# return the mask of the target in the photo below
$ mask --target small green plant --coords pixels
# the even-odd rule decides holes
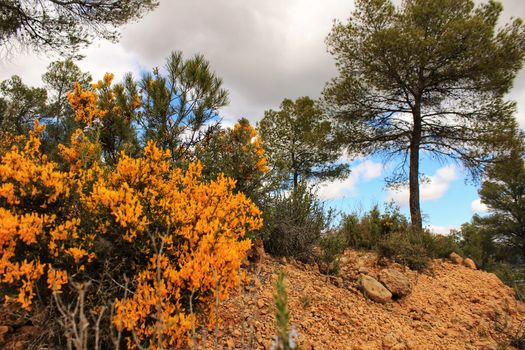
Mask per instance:
[[[498,349],[507,349],[511,346],[518,350],[525,350],[525,321],[521,321],[516,327],[509,316],[510,314],[510,307],[508,303],[505,303],[504,309],[500,312],[495,313],[493,318],[494,324],[494,328],[501,336],[502,340],[498,344]]]
[[[457,243],[454,236],[448,236],[436,234],[433,234],[425,230],[423,233],[422,237],[425,241],[425,245],[429,256],[432,258],[447,258],[452,252],[461,253],[463,252]]]
[[[279,273],[278,279],[276,285],[276,293],[274,297],[276,308],[276,316],[277,334],[272,343],[270,349],[273,350],[292,350],[290,349],[300,350],[296,342],[298,334],[293,326],[290,330],[289,321],[288,299],[284,281],[285,276],[282,270]]]
[[[523,321],[522,320],[516,330],[509,336],[510,344],[519,350],[525,350],[525,322]]]
[[[302,305],[303,305],[303,308],[308,308],[310,306],[311,302],[311,301],[310,297],[309,297],[305,295],[303,296],[302,296],[300,300]]]
[[[346,240],[343,234],[335,232],[336,233],[330,233],[326,235],[321,238],[319,243],[321,250],[320,259],[322,263],[326,265],[328,274],[334,274],[334,275],[339,273],[340,265],[339,259],[344,250],[346,246]]]

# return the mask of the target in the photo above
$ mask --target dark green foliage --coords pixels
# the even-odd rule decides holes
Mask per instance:
[[[453,233],[458,244],[465,257],[472,258],[479,268],[486,269],[500,254],[499,252],[500,248],[493,238],[492,234],[487,230],[477,225],[477,224],[481,218],[477,215],[473,217],[472,222],[463,224],[459,230]]]
[[[99,91],[99,108],[107,111],[106,115],[102,118],[102,124],[99,130],[98,139],[101,143],[104,160],[108,163],[115,163],[120,152],[124,151],[128,154],[138,154],[140,147],[136,129],[133,124],[138,118],[138,112],[134,106],[135,100],[138,96],[138,88],[131,74],[127,74],[124,78],[123,82],[110,86],[105,83]]]
[[[271,165],[275,172],[279,174],[286,184],[297,187],[300,182],[314,179],[321,180],[331,180],[344,177],[348,174],[348,165],[337,163],[341,154],[331,126],[330,122],[323,119],[322,112],[318,109],[313,100],[308,97],[302,97],[294,101],[287,99],[283,100],[279,111],[267,110],[258,124],[258,128]]]
[[[466,256],[470,256],[481,268],[494,272],[507,284],[516,290],[518,297],[523,298],[525,291],[525,284],[515,282],[524,280],[523,264],[525,264],[525,172],[523,136],[515,134],[516,138],[508,137],[514,143],[507,155],[488,167],[486,177],[479,192],[482,203],[486,204],[489,211],[485,216],[475,215],[470,222],[462,225],[461,230],[456,233],[460,245]]]
[[[81,71],[79,67],[70,59],[52,62],[47,68],[47,71],[42,76],[48,96],[45,118],[42,122],[46,123],[46,128],[43,142],[44,152],[53,156],[58,144],[68,144],[71,135],[79,126],[75,119],[75,114],[67,98],[68,93],[73,90],[74,83],[79,83],[84,89],[88,88],[92,80],[91,75]]]
[[[20,77],[16,76],[12,76],[11,78],[0,83],[0,131],[17,135],[27,132],[31,127],[35,119],[38,120],[43,117],[46,110],[47,93],[45,89],[29,87],[23,83]]]
[[[241,118],[233,128],[226,129],[221,127],[216,130],[197,147],[195,157],[200,160],[204,167],[203,173],[206,178],[211,179],[216,178],[219,174],[223,174],[236,180],[236,191],[243,192],[258,205],[262,204],[268,192],[271,188],[267,182],[267,160],[255,130],[247,119]]]
[[[346,239],[349,246],[360,249],[374,250],[382,257],[386,257],[417,270],[426,269],[430,258],[446,258],[452,251],[461,252],[453,236],[435,235],[426,230],[419,231],[412,228],[405,216],[400,213],[399,208],[392,204],[388,204],[382,214],[377,205],[372,208],[369,212],[360,217],[356,213],[344,216],[341,223],[341,233]]]
[[[398,232],[390,234],[380,240],[377,246],[377,251],[380,256],[389,258],[399,263],[407,266],[414,270],[421,270],[427,267],[429,262],[429,256],[426,245],[420,234],[413,233],[411,230],[406,232]]]
[[[80,48],[90,43],[96,37],[100,37],[110,40],[115,40],[119,36],[115,28],[129,21],[140,17],[157,6],[158,1],[152,0],[107,0],[103,1],[81,0],[70,1],[54,0],[0,0],[0,44],[5,51],[20,45],[38,51],[52,51],[65,55],[77,55]]]
[[[476,218],[475,223],[482,228],[490,233],[493,240],[506,247],[510,256],[512,256],[515,263],[525,263],[525,163],[523,159],[524,150],[520,139],[519,142],[506,158],[492,165],[488,168],[486,181],[484,181],[479,192],[482,202],[488,206],[490,214],[488,216]]]
[[[429,255],[433,258],[448,258],[453,251],[459,254],[464,253],[460,247],[454,236],[450,235],[436,235],[428,233],[427,235],[423,235],[429,238],[427,246],[427,250]]]
[[[351,152],[361,154],[381,154],[387,157],[397,156],[409,165],[408,170],[401,166],[403,180],[409,181],[411,222],[417,230],[422,228],[419,194],[420,171],[419,166],[420,150],[442,159],[450,159],[461,162],[476,175],[493,156],[507,147],[507,139],[515,125],[513,116],[514,104],[503,101],[504,94],[511,88],[513,79],[522,66],[525,50],[525,27],[518,18],[503,26],[496,26],[503,6],[494,0],[476,7],[473,0],[406,0],[397,8],[391,0],[356,0],[356,9],[346,25],[337,21],[327,39],[329,50],[335,57],[340,76],[329,82],[324,92],[324,109],[338,124],[343,139]]]
[[[398,232],[407,232],[409,225],[407,219],[400,213],[399,208],[389,204],[385,209],[385,211],[382,215],[377,204],[367,213],[360,218],[356,213],[343,216],[341,224],[341,229],[347,240],[349,246],[362,249],[375,249],[379,241],[389,233]]]
[[[289,256],[305,262],[312,262],[315,258],[314,250],[322,235],[322,233],[328,229],[331,219],[332,213],[325,213],[324,207],[315,194],[310,191],[305,184],[300,184],[296,189],[287,194],[280,194],[268,202],[263,209],[265,224],[263,231],[265,249],[270,253],[279,256]]]
[[[525,301],[525,268],[523,267],[520,268],[508,263],[502,262],[497,263],[493,263],[487,266],[488,271],[495,273],[501,280],[503,282],[514,289],[516,293],[516,297],[520,300]]]
[[[228,92],[222,88],[222,80],[215,75],[212,71],[207,60],[201,55],[197,55],[187,60],[183,59],[181,52],[174,52],[168,57],[165,67],[165,74],[158,69],[154,69],[152,73],[144,75],[139,85],[142,93],[142,111],[138,120],[144,130],[143,141],[153,140],[162,148],[170,150],[174,158],[179,160],[190,155],[195,146],[207,138],[218,128],[220,120],[217,110],[228,103]]]
[[[331,232],[321,237],[319,242],[320,250],[321,248],[320,260],[326,267],[328,274],[338,274],[340,267],[339,258],[343,253],[347,245],[346,239],[345,235],[340,232]]]

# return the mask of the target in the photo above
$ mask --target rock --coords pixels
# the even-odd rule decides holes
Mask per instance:
[[[334,286],[339,287],[343,287],[344,285],[343,279],[340,277],[334,276],[330,276],[330,281]]]
[[[370,274],[369,273],[369,272],[368,268],[367,268],[363,266],[361,266],[360,268],[359,266],[358,273],[366,275]]]
[[[230,339],[227,340],[226,343],[228,349],[233,349],[235,348],[235,344],[234,340],[230,338]]]
[[[343,255],[343,256],[340,257],[339,261],[341,265],[347,265],[350,261],[349,257]]]
[[[450,259],[452,263],[459,265],[461,265],[463,262],[463,258],[458,254],[454,252],[453,252],[449,255],[449,259]]]
[[[257,302],[257,305],[259,309],[261,309],[265,306],[265,302],[263,298],[259,298]]]
[[[476,270],[477,268],[476,264],[475,263],[472,259],[468,258],[467,258],[463,260],[463,265],[471,269]]]
[[[497,350],[498,348],[498,346],[497,345],[492,343],[489,341],[479,341],[475,343],[472,345],[476,347],[476,349],[485,350]]]
[[[392,297],[392,293],[387,289],[379,282],[373,278],[363,274],[360,278],[360,285],[362,289],[364,294],[369,298],[375,301],[380,303],[384,303],[390,301]]]
[[[382,343],[382,349],[385,350],[389,350],[393,348],[398,342],[397,343],[397,339],[390,334],[389,334],[383,338]]]
[[[27,349],[27,341],[17,341],[12,345],[12,349],[15,350],[22,350]]]
[[[411,293],[412,287],[410,282],[406,276],[400,272],[396,270],[392,269],[383,269],[379,274],[379,280],[392,294],[394,297],[401,298]]]
[[[10,328],[9,326],[1,325],[0,328],[0,344],[4,342],[6,338],[8,333],[10,332]]]
[[[355,345],[353,349],[356,350],[375,350],[379,349],[378,344],[374,341],[369,341],[367,342]]]

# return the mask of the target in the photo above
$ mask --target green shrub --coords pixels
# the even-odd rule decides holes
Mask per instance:
[[[399,263],[407,266],[414,270],[421,270],[427,267],[429,262],[429,258],[426,241],[427,237],[422,237],[421,233],[413,233],[410,231],[405,232],[400,232],[392,233],[380,240],[377,247],[377,251],[380,256],[389,258]]]
[[[511,265],[512,264],[501,262],[493,263],[488,266],[488,271],[495,273],[501,281],[515,290],[517,299],[525,302],[525,268]]]
[[[331,211],[326,212],[322,204],[316,196],[305,185],[301,185],[289,194],[285,195],[281,194],[265,205],[273,207],[265,217],[265,225],[263,237],[265,237],[264,243],[266,251],[273,255],[282,256],[290,256],[304,262],[311,262],[315,260],[315,248],[318,244],[323,232],[327,231],[333,215]]]
[[[347,242],[349,246],[361,249],[372,249],[376,247],[381,235],[381,222],[380,213],[378,207],[375,206],[361,218],[355,213],[343,216],[341,224],[341,230],[346,237]]]
[[[341,223],[341,230],[346,237],[349,246],[360,249],[376,249],[379,243],[388,234],[396,232],[406,232],[409,226],[408,221],[400,212],[399,208],[392,204],[388,204],[383,215],[376,204],[368,213],[360,217],[355,213],[343,216]]]
[[[462,251],[459,246],[454,236],[439,235],[435,235],[431,233],[425,231],[422,235],[422,239],[429,238],[426,241],[426,247],[429,257],[436,258],[447,258],[453,252],[460,254],[462,254]]]
[[[420,270],[427,267],[430,258],[441,258],[448,257],[452,251],[461,252],[455,236],[434,235],[427,230],[414,232],[407,219],[394,204],[389,203],[382,214],[376,204],[370,211],[361,217],[354,213],[343,217],[341,224],[341,231],[349,246],[359,249],[376,250],[380,256],[389,258],[399,263],[406,265],[415,270]]]
[[[499,251],[500,250],[493,238],[490,232],[476,224],[476,219],[473,219],[473,223],[466,223],[461,226],[461,228],[453,233],[454,237],[463,253],[464,256],[473,259],[477,266],[484,269],[490,265],[492,260],[500,260],[506,258],[507,254]]]
[[[321,262],[327,266],[327,273],[332,274],[338,274],[340,267],[339,259],[344,250],[346,246],[346,237],[342,233],[338,232],[333,232],[324,236],[320,240],[319,245],[321,249],[321,254],[320,258]]]

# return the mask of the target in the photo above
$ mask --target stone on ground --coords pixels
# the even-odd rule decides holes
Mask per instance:
[[[360,278],[360,285],[365,295],[372,300],[381,303],[386,303],[392,299],[392,293],[383,285],[375,279],[371,277],[363,274]]]
[[[411,293],[412,288],[411,284],[409,280],[405,275],[398,271],[393,269],[383,269],[379,274],[379,281],[391,292],[394,297],[401,298],[406,296]]]

